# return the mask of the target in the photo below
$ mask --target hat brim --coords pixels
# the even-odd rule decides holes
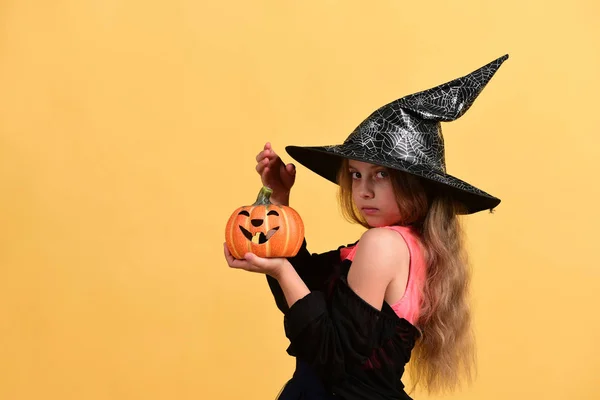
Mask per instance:
[[[417,176],[433,183],[435,188],[450,194],[452,198],[465,206],[464,214],[470,214],[494,208],[499,204],[501,200],[462,180],[453,176],[422,165],[417,165],[404,160],[385,156],[374,149],[365,148],[359,155],[355,149],[350,153],[343,144],[328,146],[286,146],[286,151],[293,159],[312,171],[337,185],[337,173],[344,158],[370,163],[398,170]]]

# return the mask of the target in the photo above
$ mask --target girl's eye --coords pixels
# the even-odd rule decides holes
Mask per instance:
[[[358,179],[360,178],[360,174],[359,172],[351,171],[350,174],[353,180],[354,179]]]
[[[380,178],[385,178],[389,176],[387,171],[384,171],[382,170],[377,172],[377,176]]]

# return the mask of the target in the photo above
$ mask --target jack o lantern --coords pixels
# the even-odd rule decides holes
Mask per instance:
[[[292,257],[297,254],[304,240],[304,225],[298,213],[291,207],[272,204],[269,199],[273,191],[267,187],[262,187],[254,204],[250,206],[243,206],[235,210],[227,222],[225,233],[227,247],[235,259],[242,259],[245,253],[250,252],[260,257]]]

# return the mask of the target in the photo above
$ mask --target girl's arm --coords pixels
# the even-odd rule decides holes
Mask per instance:
[[[408,248],[402,238],[394,232],[386,229],[372,229],[364,233],[349,272],[347,281],[342,279],[335,289],[331,299],[326,299],[322,291],[310,291],[296,272],[290,267],[283,268],[276,277],[289,308],[285,314],[284,324],[286,335],[290,341],[288,353],[311,364],[324,379],[334,380],[344,374],[347,360],[353,360],[357,363],[362,363],[371,355],[375,341],[373,334],[378,320],[382,317],[381,310],[387,286],[398,272],[398,268],[408,268]]]
[[[344,246],[341,246],[337,249],[322,253],[311,253],[307,250],[306,241],[304,239],[302,246],[297,255],[288,259],[299,277],[302,279],[309,290],[322,290],[325,282],[332,272],[333,266],[340,262],[340,249]],[[285,313],[289,308],[284,294],[278,281],[273,277],[266,275],[267,282],[277,305],[281,312]]]

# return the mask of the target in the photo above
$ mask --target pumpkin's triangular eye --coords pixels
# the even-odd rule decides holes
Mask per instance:
[[[276,211],[272,210],[270,211],[269,211],[267,215],[274,215],[279,216],[279,213]]]
[[[250,215],[248,211],[244,210],[240,212],[239,211],[238,215],[244,215],[249,217]]]

